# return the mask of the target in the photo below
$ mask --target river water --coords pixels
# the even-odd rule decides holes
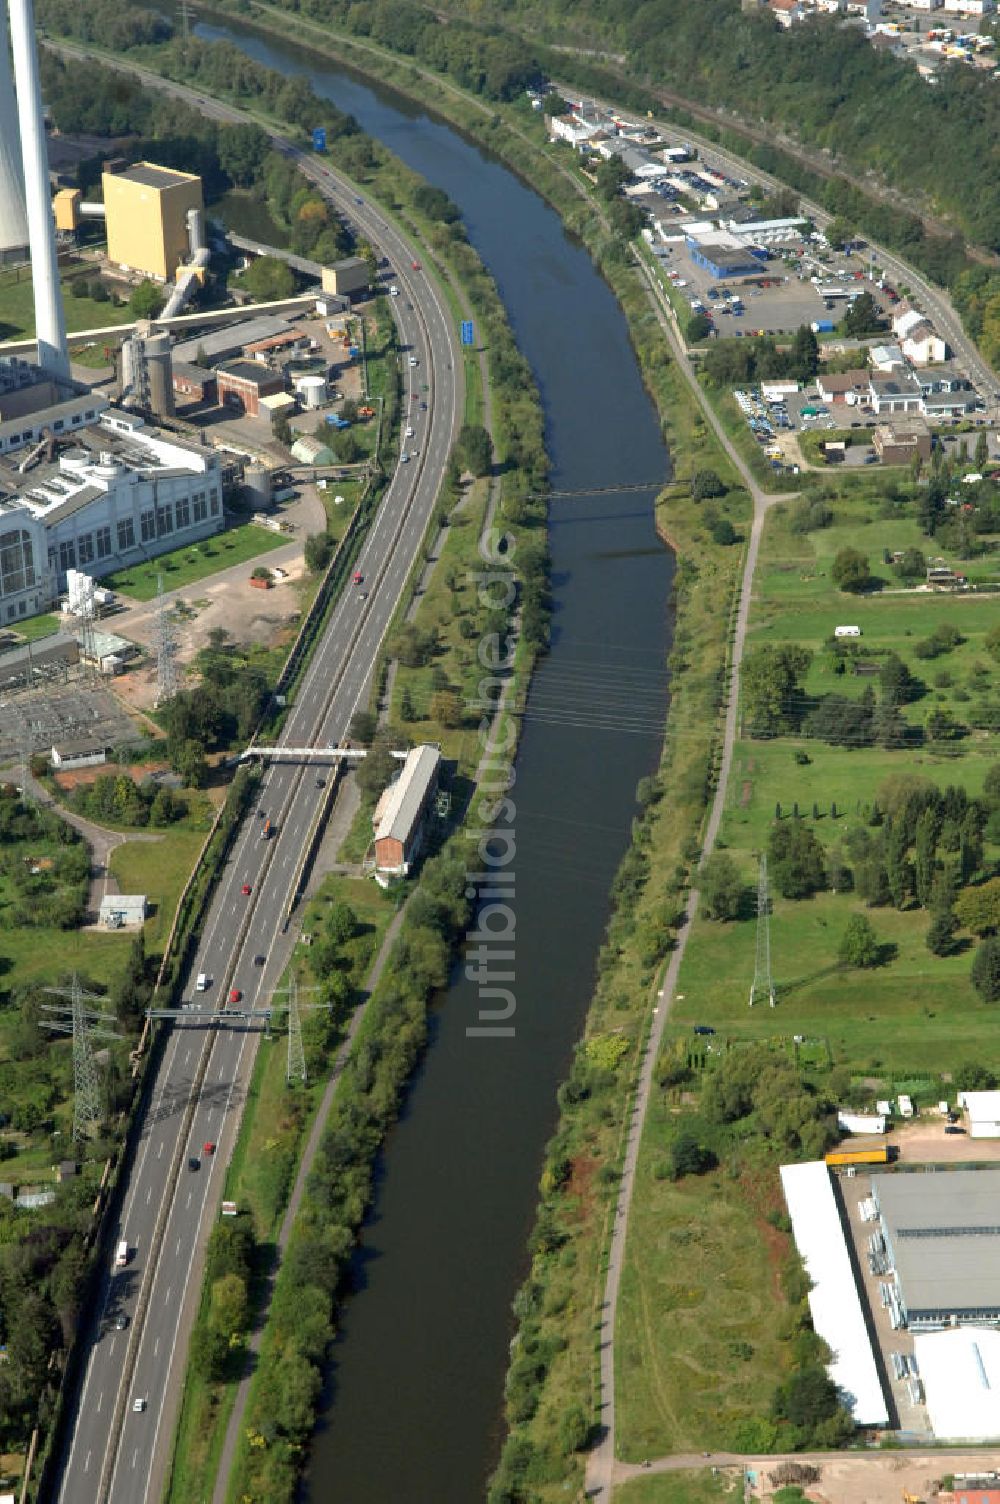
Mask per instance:
[[[312,1448],[307,1497],[315,1504],[333,1497],[355,1504],[470,1504],[482,1495],[503,1438],[502,1385],[513,1328],[511,1301],[524,1275],[544,1146],[556,1125],[556,1087],[566,1074],[593,987],[612,878],[628,842],[638,780],[656,766],[666,708],[672,558],[654,532],[653,493],[609,491],[552,501],[550,520],[554,604],[551,652],[541,663],[530,693],[513,788],[515,837],[516,993],[513,1038],[469,1037],[478,1017],[478,991],[461,966],[433,1012],[429,1048],[378,1168],[378,1191],[355,1264],[357,1292],[346,1304],[330,1373],[328,1403]],[[565,234],[558,216],[518,178],[438,119],[306,52],[231,24],[198,24],[199,36],[227,39],[270,68],[307,75],[316,89],[459,205],[472,243],[496,279],[521,348],[531,364],[544,401],[553,490],[575,492],[664,481],[670,464],[617,304],[583,249]]]

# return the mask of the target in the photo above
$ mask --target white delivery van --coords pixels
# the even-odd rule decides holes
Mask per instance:
[[[208,987],[208,977],[206,973],[198,973],[195,986],[197,992],[205,992]]]
[[[127,1266],[129,1250],[127,1240],[123,1240],[118,1243],[114,1262],[116,1268],[122,1268]]]

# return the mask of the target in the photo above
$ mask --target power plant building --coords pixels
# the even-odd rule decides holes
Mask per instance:
[[[872,1176],[872,1195],[878,1212],[887,1260],[895,1275],[896,1292],[903,1317],[910,1329],[925,1330],[967,1324],[1000,1327],[1000,1168]]]
[[[203,214],[202,184],[199,176],[141,162],[120,171],[104,171],[102,178],[109,260],[126,270],[138,273],[162,283],[171,281],[179,265],[190,257],[189,212]]]
[[[0,459],[0,626],[46,610],[65,587],[67,572],[76,568],[98,577],[216,533],[223,527],[222,484],[219,460],[215,452],[190,448],[147,426],[140,417],[111,410],[93,427],[82,429],[69,447],[26,466],[12,458]]]

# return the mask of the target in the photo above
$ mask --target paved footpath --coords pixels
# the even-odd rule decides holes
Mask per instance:
[[[600,1313],[599,1441],[588,1458],[586,1485],[588,1498],[610,1501],[618,1466],[614,1455],[615,1412],[614,1343],[617,1305],[625,1257],[628,1221],[643,1126],[652,1092],[653,1077],[664,1027],[675,992],[693,917],[698,911],[699,891],[691,888],[674,950],[671,954],[653,1010],[652,1024],[640,1062],[638,1080],[628,1114],[623,1168],[614,1212],[604,1296]],[[680,339],[672,309],[650,270],[640,261],[652,306],[671,349],[677,369],[684,374],[707,420],[752,497],[753,511],[731,651],[726,716],[718,781],[703,841],[702,860],[713,850],[722,818],[739,718],[739,672],[744,649],[757,558],[766,514],[771,505],[789,499],[789,493],[767,494],[759,487],[721,424],[699,384]]]

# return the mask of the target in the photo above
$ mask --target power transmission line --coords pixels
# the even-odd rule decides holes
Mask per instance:
[[[42,1011],[52,1016],[41,1020],[42,1026],[58,1033],[70,1034],[72,1039],[74,1078],[74,1111],[72,1137],[76,1141],[85,1137],[99,1126],[102,1116],[99,1084],[93,1046],[94,1038],[117,1039],[122,1037],[112,1026],[117,1022],[113,1015],[85,1004],[104,1002],[103,997],[83,991],[78,975],[74,973],[68,988],[45,988],[45,992],[66,1000],[58,1005],[43,1005]]]
[[[760,859],[757,898],[757,919],[755,970],[748,1003],[752,1008],[756,1001],[766,993],[771,1008],[775,1006],[775,995],[771,967],[770,932],[770,906],[767,870],[767,858],[765,852]]]

